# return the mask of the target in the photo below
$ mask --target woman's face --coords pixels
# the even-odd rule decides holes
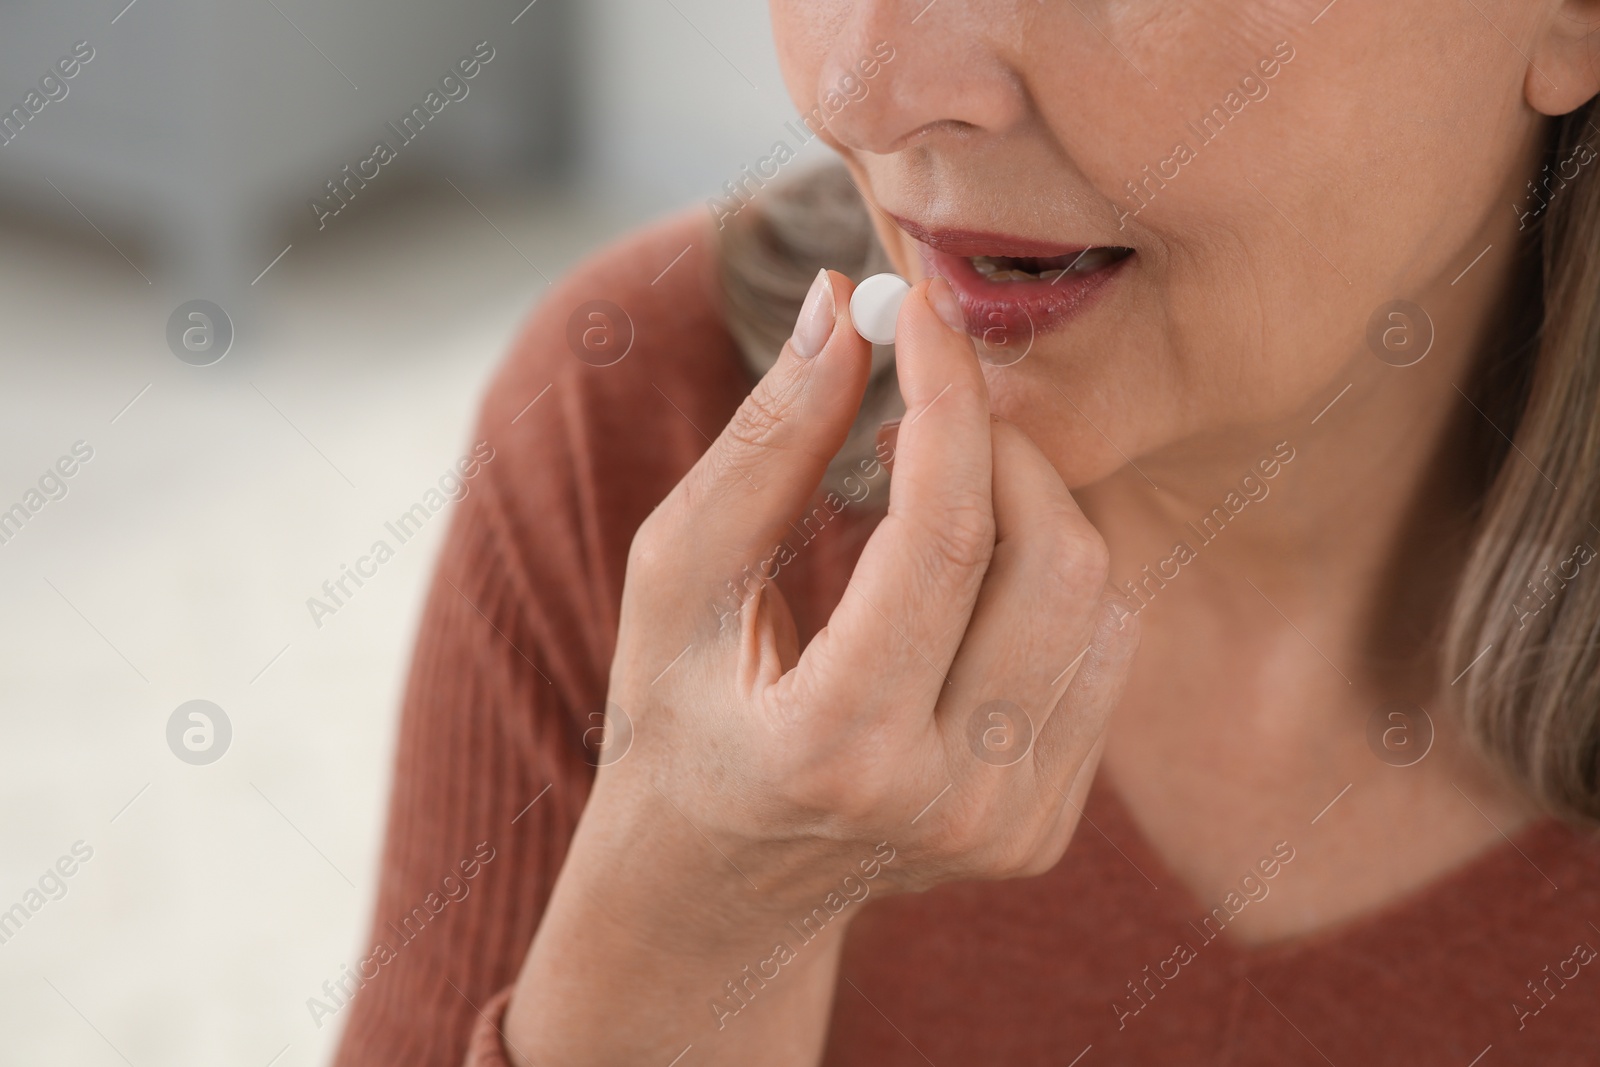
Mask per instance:
[[[1522,213],[1539,207],[1524,185],[1538,173],[1545,118],[1581,105],[1596,89],[1578,15],[1556,0],[1418,0],[1401,4],[1307,0],[770,0],[781,64],[796,106],[826,116],[827,138],[847,161],[897,269],[913,279],[937,271],[952,281],[985,361],[995,408],[1034,436],[1073,486],[1096,480],[1134,456],[1184,456],[1205,440],[1251,442],[1323,407],[1360,362],[1375,363],[1366,335],[1375,311],[1397,299],[1421,305],[1433,323],[1435,368],[1465,352],[1507,278]],[[1491,252],[1452,285],[1487,245]]]

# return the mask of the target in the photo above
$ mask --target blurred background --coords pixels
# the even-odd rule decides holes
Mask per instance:
[[[670,209],[704,202],[768,151],[794,113],[777,74],[763,4],[704,0],[331,0],[3,0],[0,16],[0,799],[0,1064],[300,1067],[330,1060],[342,1018],[315,1025],[306,1000],[365,952],[402,680],[424,590],[448,517],[435,518],[320,628],[305,605],[470,448],[469,428],[488,375],[549,282],[607,239]],[[379,139],[398,149],[374,174],[367,161]],[[421,107],[409,142],[391,131]]]

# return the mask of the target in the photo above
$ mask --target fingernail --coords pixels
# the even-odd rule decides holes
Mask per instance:
[[[820,270],[807,295],[797,320],[791,341],[795,353],[802,358],[813,358],[822,350],[834,328],[836,316],[831,282],[825,268]]]
[[[965,319],[950,283],[943,276],[935,275],[927,290],[927,300],[938,316],[951,330],[964,335],[967,333]]]

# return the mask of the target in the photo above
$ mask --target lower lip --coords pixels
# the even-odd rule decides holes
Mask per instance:
[[[944,276],[955,292],[971,336],[984,338],[1023,339],[1061,326],[1085,311],[1137,252],[1098,269],[1081,274],[1069,273],[1053,281],[990,281],[977,271],[969,259],[917,244],[928,273]]]

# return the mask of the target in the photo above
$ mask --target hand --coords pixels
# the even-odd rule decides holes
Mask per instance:
[[[854,420],[868,377],[870,351],[848,322],[849,280],[825,274],[819,316],[808,318],[720,437],[636,533],[628,562],[602,764],[505,1016],[505,1042],[513,1063],[666,1063],[693,1047],[696,1063],[814,1065],[821,1057],[844,933],[869,891],[922,889],[947,880],[1037,875],[1057,862],[1070,837],[1138,636],[1102,602],[1108,552],[1048,461],[1017,428],[990,415],[984,379],[970,339],[934,310],[960,323],[947,282],[918,283],[898,316],[897,368],[908,411],[900,426],[888,514],[874,531],[828,624],[799,655],[794,621],[776,586],[757,583],[733,613],[724,599],[787,538]]]
[[[960,323],[947,282],[919,283],[903,303],[896,362],[907,413],[901,424],[888,514],[873,534],[828,625],[799,656],[792,616],[774,584],[748,594],[736,615],[723,604],[787,540],[856,415],[871,354],[848,322],[849,279],[830,273],[824,281],[833,310],[821,351],[806,359],[792,340],[711,448],[639,530],[630,554],[610,693],[634,726],[627,760],[602,768],[595,797],[660,807],[663,798],[723,853],[722,875],[801,902],[830,887],[884,842],[897,855],[874,888],[921,889],[948,880],[1038,875],[1057,863],[1075,826],[1101,733],[1125,675],[1137,635],[1102,606],[1108,551],[1046,458],[1017,428],[989,413],[985,381],[969,337],[940,320],[937,301]]]

